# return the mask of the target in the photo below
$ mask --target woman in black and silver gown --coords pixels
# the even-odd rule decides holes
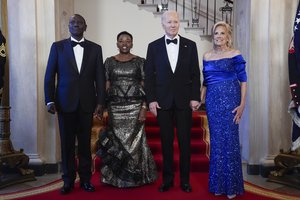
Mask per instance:
[[[129,187],[135,187],[154,182],[158,177],[154,160],[151,152],[147,143],[144,127],[144,122],[146,118],[146,109],[145,94],[143,88],[144,72],[143,68],[145,59],[129,53],[132,46],[132,35],[125,31],[118,34],[117,39],[117,46],[119,49],[119,54],[106,59],[105,65],[107,85],[108,109],[108,128],[100,137],[100,150],[98,153],[102,159],[101,174],[101,182],[107,184],[122,188]]]

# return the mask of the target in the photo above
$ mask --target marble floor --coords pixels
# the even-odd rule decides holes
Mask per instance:
[[[0,189],[0,194],[12,193],[13,192],[21,191],[33,188],[33,187],[37,187],[42,186],[49,183],[59,179],[61,178],[61,174],[46,174],[42,176],[38,176],[34,177],[38,180],[34,181],[29,181],[22,183],[20,183],[5,187],[5,188]],[[0,198],[1,200],[1,196]]]
[[[251,183],[261,187],[275,191],[289,194],[298,195],[300,196],[300,189],[295,188],[272,182],[267,181],[267,178],[263,178],[262,176],[258,175],[248,175],[246,172],[246,166],[243,166],[244,176],[244,180]],[[4,194],[13,192],[20,191],[44,185],[60,178],[61,178],[61,174],[47,174],[42,176],[36,177],[37,181],[31,181],[9,186],[5,188],[0,189],[0,194]]]
[[[294,187],[292,187],[277,183],[268,181],[268,179],[266,178],[264,178],[260,175],[248,175],[246,171],[246,166],[243,166],[243,172],[244,180],[248,182],[261,187],[264,188],[278,192],[285,193],[285,194],[298,195],[300,196],[300,189],[298,189]]]

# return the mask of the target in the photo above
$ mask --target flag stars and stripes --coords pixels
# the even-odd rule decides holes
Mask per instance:
[[[297,18],[297,16],[300,16],[299,4],[298,7],[297,13],[295,19],[295,24],[294,22],[295,27],[294,25],[294,31],[297,31],[298,30],[298,26],[300,22],[300,18]]]
[[[296,61],[298,70],[300,70],[300,24],[299,26],[300,22],[300,2],[298,2],[298,5],[295,18],[294,23],[294,45]]]

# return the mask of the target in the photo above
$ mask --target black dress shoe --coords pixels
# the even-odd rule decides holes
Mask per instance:
[[[90,183],[88,182],[83,182],[85,183],[81,183],[80,186],[81,188],[88,192],[94,192],[95,190],[94,186]]]
[[[187,183],[188,184],[181,184],[181,187],[182,191],[187,192],[191,192],[192,190],[192,189],[191,185]]]
[[[64,184],[62,188],[60,189],[60,193],[63,194],[67,194],[71,192],[74,187],[74,185],[70,184]]]
[[[170,183],[162,183],[159,188],[158,191],[161,192],[165,192],[169,190],[170,188],[174,186],[174,183],[172,182]]]

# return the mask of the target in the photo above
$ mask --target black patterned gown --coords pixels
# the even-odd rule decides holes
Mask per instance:
[[[134,187],[154,182],[158,177],[154,160],[151,152],[147,143],[144,127],[144,123],[139,122],[138,118],[145,95],[144,91],[140,83],[144,78],[144,73],[143,69],[145,58],[135,57],[129,61],[123,62],[117,60],[113,57],[110,57],[105,60],[106,79],[110,81],[110,87],[108,91],[108,108],[109,122],[107,130],[101,137],[100,150],[100,156],[102,157],[101,176],[101,182],[122,188],[129,187]]]

